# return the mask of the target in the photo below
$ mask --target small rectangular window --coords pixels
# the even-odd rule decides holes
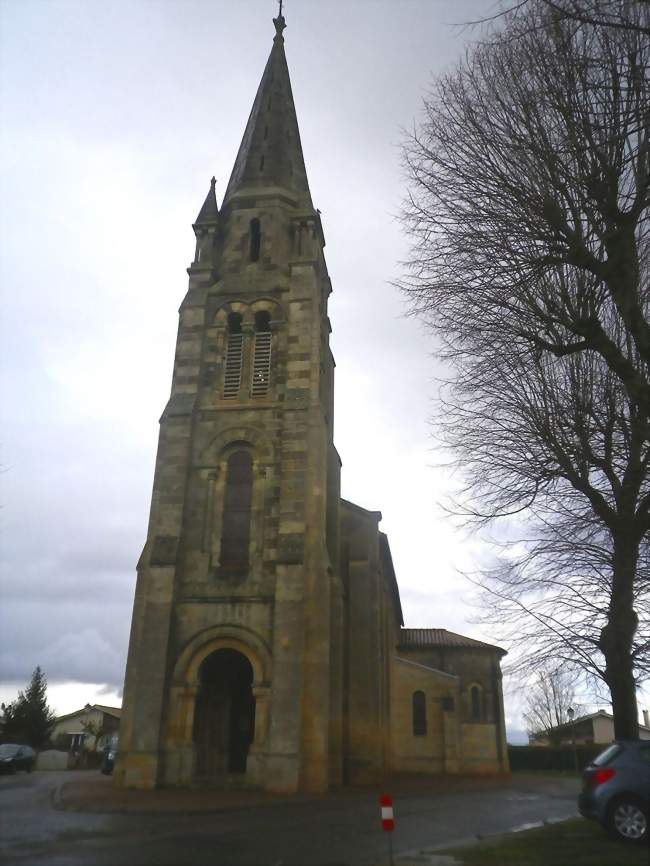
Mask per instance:
[[[270,376],[271,352],[271,332],[257,332],[255,336],[251,391],[253,397],[265,396],[268,392]]]
[[[224,379],[223,397],[227,399],[231,399],[238,396],[241,383],[242,364],[243,352],[243,333],[236,334],[230,333],[228,337],[226,356]]]

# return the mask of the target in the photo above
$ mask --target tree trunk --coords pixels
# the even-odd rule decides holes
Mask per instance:
[[[612,561],[613,570],[611,595],[607,625],[602,630],[599,643],[606,662],[604,677],[610,690],[613,709],[615,739],[638,739],[639,733],[635,682],[633,670],[632,652],[633,640],[637,625],[637,616],[634,610],[633,590],[639,551],[639,539],[633,529],[627,528],[613,533],[614,547]]]

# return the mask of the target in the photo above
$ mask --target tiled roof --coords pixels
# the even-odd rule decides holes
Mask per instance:
[[[398,647],[404,649],[429,647],[433,646],[442,647],[477,648],[496,650],[502,654],[506,654],[505,650],[497,646],[470,638],[444,629],[427,629],[401,628],[399,634]]]
[[[113,716],[121,719],[122,707],[111,707],[111,706],[95,704],[93,707],[105,713]]]
[[[97,710],[113,717],[120,719],[121,717],[122,708],[96,704],[88,705],[74,712],[62,715],[57,717],[57,722],[69,719],[86,714],[91,710]]]
[[[539,738],[547,736],[551,732],[560,731],[564,729],[568,731],[572,730],[580,723],[593,720],[597,718],[604,718],[614,723],[614,716],[604,710],[600,709],[595,712],[577,717],[572,720],[548,729],[549,730],[534,735],[534,738]],[[639,730],[650,733],[650,727],[643,724],[639,723]]]

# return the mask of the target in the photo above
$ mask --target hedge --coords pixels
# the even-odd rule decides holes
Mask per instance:
[[[595,758],[606,746],[602,744],[594,744],[584,745],[580,744],[575,746],[508,746],[508,754],[511,771],[526,770],[555,771],[572,771],[581,770]]]

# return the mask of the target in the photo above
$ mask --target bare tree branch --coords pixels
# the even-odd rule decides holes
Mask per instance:
[[[423,120],[407,138],[403,155],[410,184],[403,220],[412,243],[407,275],[400,283],[413,308],[438,336],[439,353],[453,372],[442,392],[436,434],[465,480],[453,509],[478,525],[503,518],[516,519],[522,535],[502,545],[499,565],[483,574],[485,614],[506,625],[527,666],[568,658],[609,685],[618,736],[637,736],[635,684],[649,674],[650,574],[647,561],[650,514],[650,45],[644,31],[650,12],[648,3],[615,4],[636,27],[617,27],[558,13],[553,4],[577,13],[597,6],[601,0],[528,0],[503,16],[504,28],[470,51],[458,68],[437,82],[425,103]]]

